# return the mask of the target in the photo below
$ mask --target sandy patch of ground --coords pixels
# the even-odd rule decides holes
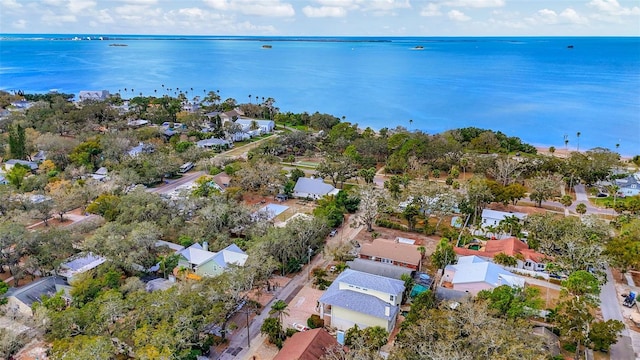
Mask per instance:
[[[318,300],[324,292],[324,291],[313,288],[307,284],[302,288],[289,304],[288,309],[289,315],[284,318],[284,327],[293,327],[294,323],[306,325],[309,317],[314,314],[319,315],[319,311],[317,309]]]

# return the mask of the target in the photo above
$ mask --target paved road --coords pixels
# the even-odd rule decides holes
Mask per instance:
[[[195,171],[183,174],[179,179],[173,180],[166,180],[165,184],[157,187],[147,189],[148,192],[153,193],[162,194],[166,194],[175,190],[180,186],[190,183],[194,181],[206,173],[202,171]]]
[[[621,297],[617,293],[614,284],[614,280],[610,268],[606,269],[607,280],[606,284],[602,287],[600,295],[601,306],[602,315],[604,320],[614,319],[624,322],[620,306]],[[618,342],[611,347],[610,352],[610,358],[617,360],[634,360],[636,357],[632,345],[629,330],[625,327]]]

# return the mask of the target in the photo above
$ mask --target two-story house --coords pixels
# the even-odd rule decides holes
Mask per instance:
[[[353,270],[345,269],[318,300],[320,308],[320,316],[332,326],[340,330],[345,331],[357,324],[360,329],[375,326],[380,326],[390,333],[394,329],[405,286],[403,281]]]

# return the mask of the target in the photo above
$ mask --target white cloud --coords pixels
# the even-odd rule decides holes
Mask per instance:
[[[557,14],[554,10],[546,9],[539,10],[534,18],[529,21],[533,23],[554,24],[572,24],[583,25],[589,22],[587,18],[582,16],[572,8],[568,8]]]
[[[124,3],[131,5],[154,5],[158,3],[158,0],[115,0],[119,2]]]
[[[18,9],[22,7],[23,6],[15,1],[17,0],[3,0],[1,1],[0,2],[0,7],[4,9]]]
[[[53,25],[60,25],[64,23],[73,23],[77,22],[76,16],[71,14],[61,15],[55,14],[48,11],[42,15],[41,19],[43,23]]]
[[[460,22],[464,22],[470,20],[471,18],[462,12],[454,9],[448,12],[447,15],[451,20]]]
[[[362,6],[364,10],[383,11],[388,11],[396,9],[407,8],[412,8],[408,0],[369,0],[367,1],[361,1]]]
[[[572,8],[568,8],[564,10],[559,14],[560,18],[565,21],[574,24],[586,24],[588,23],[588,19],[582,16],[573,9]]]
[[[450,1],[445,1],[443,4],[450,7],[456,7],[477,8],[500,7],[502,7],[505,5],[505,0],[452,0]]]
[[[420,13],[421,16],[429,17],[440,16],[442,15],[439,5],[434,3],[430,3],[423,7]]]
[[[96,6],[96,2],[92,0],[69,0],[69,2],[67,6],[70,12],[74,13],[78,13],[86,11]]]
[[[114,21],[113,17],[112,17],[107,9],[103,9],[98,12],[97,17],[98,22],[103,23],[113,23]]]
[[[236,11],[246,15],[251,15],[269,17],[291,17],[295,15],[295,11],[292,5],[288,3],[284,3],[279,0],[204,0],[205,4],[214,9],[224,11]]]
[[[634,6],[636,7],[628,8],[622,7],[617,0],[592,0],[588,5],[593,8],[610,15],[640,15],[640,7]]]
[[[27,21],[23,19],[18,19],[12,23],[12,27],[16,29],[25,29],[27,25]]]
[[[308,17],[313,18],[338,17],[345,17],[347,12],[343,7],[325,6],[317,7],[305,6],[302,10],[303,14]]]

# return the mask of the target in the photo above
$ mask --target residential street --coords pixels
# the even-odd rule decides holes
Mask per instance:
[[[251,348],[247,348],[247,333],[244,327],[235,331],[229,338],[229,345],[227,349],[221,356],[211,358],[220,360],[241,359],[252,360],[252,354],[251,349],[255,349],[264,341],[264,337],[260,333],[260,328],[263,322],[269,315],[269,310],[272,304],[279,299],[285,300],[287,302],[294,298],[307,281],[308,268],[304,267],[287,285],[277,290],[273,299],[262,309],[261,313],[251,320],[250,326]],[[346,223],[342,225],[335,237],[328,237],[327,244],[336,243],[343,241],[351,241],[362,229],[362,227],[351,228],[350,225],[353,214]],[[312,269],[319,266],[324,266],[330,261],[324,258],[323,254],[319,253],[312,259],[311,264]]]
[[[607,277],[607,283],[601,288],[600,299],[601,303],[600,306],[604,320],[614,319],[624,322],[620,307],[621,298],[617,293],[614,284],[614,280],[610,268],[607,267],[606,273]],[[636,359],[631,341],[629,329],[625,327],[618,342],[611,347],[610,352],[610,358],[617,360],[631,360]]]

